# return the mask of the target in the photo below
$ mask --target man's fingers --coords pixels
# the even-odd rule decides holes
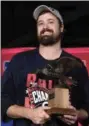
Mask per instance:
[[[64,114],[64,118],[66,118],[72,120],[77,120],[77,116],[65,115]]]
[[[43,106],[45,107],[41,107],[41,108],[43,111],[42,110],[43,114],[41,112],[42,117],[44,117],[44,119],[49,119],[50,117],[46,112],[46,110],[49,110],[51,108],[47,106]]]
[[[43,108],[44,112],[45,111],[47,119],[48,118],[50,118],[49,113],[48,115],[47,110],[50,110],[52,108],[50,107],[46,106],[44,107]]]
[[[70,104],[68,108],[76,110],[76,108]]]
[[[45,106],[41,108],[45,109],[43,110],[47,110],[52,108],[51,107]]]
[[[74,122],[76,121],[65,118],[61,118],[61,120],[69,125],[76,123]]]

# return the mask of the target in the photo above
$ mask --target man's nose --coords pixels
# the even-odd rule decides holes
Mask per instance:
[[[44,29],[48,28],[48,24],[44,24],[43,27]]]

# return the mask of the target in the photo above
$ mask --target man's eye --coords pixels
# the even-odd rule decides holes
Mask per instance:
[[[48,23],[52,24],[55,22],[51,21]]]
[[[44,25],[43,24],[41,21],[39,24],[38,22],[38,26]]]

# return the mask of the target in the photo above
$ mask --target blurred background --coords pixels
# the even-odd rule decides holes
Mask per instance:
[[[20,47],[29,47],[38,46],[38,43],[36,35],[36,23],[34,19],[33,18],[33,12],[36,7],[41,4],[43,4],[51,6],[59,10],[62,15],[64,20],[65,28],[64,38],[62,42],[62,47],[89,47],[89,1],[1,1],[1,48],[5,48]]]

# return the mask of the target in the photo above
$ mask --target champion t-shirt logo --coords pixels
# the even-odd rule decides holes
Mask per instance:
[[[49,94],[48,96],[49,92],[47,89],[37,86],[33,86],[35,87],[31,87],[27,88],[26,94],[27,93],[28,94],[30,101],[31,105],[36,107],[43,106],[47,106],[48,104],[48,100]]]
[[[41,106],[47,106],[48,104],[48,98],[50,91],[53,87],[53,81],[51,80],[47,80],[39,78],[37,80],[37,78],[36,74],[32,74],[30,72],[27,76],[26,86],[25,93],[25,104],[24,102],[25,107],[32,108],[38,107]]]

